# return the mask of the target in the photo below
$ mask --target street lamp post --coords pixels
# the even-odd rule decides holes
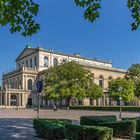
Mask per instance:
[[[40,93],[39,92],[37,93],[38,97],[38,103],[37,114],[37,118],[39,118],[40,106],[40,94],[39,96]]]
[[[122,86],[119,86],[118,91],[120,92],[119,101],[120,108],[119,111],[119,119],[123,118],[122,117],[122,109],[121,104],[122,106],[121,102],[122,104],[122,98],[121,94],[122,90]]]
[[[122,97],[120,96],[119,98],[120,106],[119,119],[123,118],[122,117],[122,109],[121,105]]]

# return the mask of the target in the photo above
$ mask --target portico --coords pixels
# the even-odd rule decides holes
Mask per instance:
[[[10,108],[15,107],[24,108],[27,106],[27,98],[30,94],[30,93],[29,91],[25,91],[17,89],[4,89],[0,91],[0,105],[1,105],[0,107]]]

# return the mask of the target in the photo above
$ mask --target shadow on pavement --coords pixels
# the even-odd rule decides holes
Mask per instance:
[[[32,125],[32,119],[0,119],[0,140],[9,140],[7,139],[12,140],[42,140],[36,137],[35,136],[35,132]]]

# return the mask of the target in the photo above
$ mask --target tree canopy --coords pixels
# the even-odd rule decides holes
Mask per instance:
[[[139,97],[140,97],[140,64],[132,64],[132,65],[128,70],[126,74],[126,79],[133,81],[135,84],[135,91],[134,91],[136,96]]]
[[[37,32],[40,28],[40,26],[34,19],[35,15],[36,17],[39,11],[39,5],[33,0],[0,0],[0,26],[5,26],[10,25],[10,30],[12,33],[19,32],[24,36],[30,36]],[[75,4],[80,7],[83,7],[84,11],[84,18],[90,22],[94,22],[99,16],[100,15],[99,10],[101,7],[101,0],[74,0]],[[131,24],[132,28],[130,29],[135,30],[138,28],[138,27],[140,23],[140,1],[138,0],[127,0],[127,5],[131,12],[131,15],[133,19],[133,23]]]
[[[50,69],[46,70],[45,79],[44,84],[45,82],[45,97],[46,99],[50,99],[57,100],[66,99],[69,106],[69,103],[72,98],[79,100],[81,100],[86,97],[91,98],[98,98],[102,96],[103,95],[102,90],[101,88],[93,83],[93,74],[82,66],[83,65],[78,64],[75,62],[67,62],[55,67],[51,67]]]
[[[125,101],[130,101],[134,100],[135,95],[134,92],[134,83],[133,81],[129,81],[124,78],[125,79],[119,79],[113,80],[109,82],[109,97],[115,100],[116,101],[120,100],[119,99],[119,97],[122,97],[122,100]],[[121,90],[120,88],[121,86]]]
[[[126,79],[128,79],[136,81],[138,79],[140,79],[140,64],[132,64],[130,68],[128,68],[128,70],[126,74]]]
[[[39,11],[39,5],[32,0],[0,0],[0,24],[1,26],[5,26],[9,25],[11,33],[19,32],[24,36],[30,36],[35,33],[36,33],[39,28],[40,30],[40,26],[34,19],[34,17],[37,16],[37,15]]]

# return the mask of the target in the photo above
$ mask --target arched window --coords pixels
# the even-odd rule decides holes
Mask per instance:
[[[54,58],[53,61],[53,65],[56,66],[58,65],[58,61],[57,58]]]
[[[32,90],[32,80],[30,78],[28,81],[28,90]]]
[[[49,65],[48,61],[48,57],[46,55],[44,58],[44,66],[47,67],[48,67],[48,63]]]
[[[104,85],[104,77],[101,75],[99,78],[99,86],[103,87]]]

